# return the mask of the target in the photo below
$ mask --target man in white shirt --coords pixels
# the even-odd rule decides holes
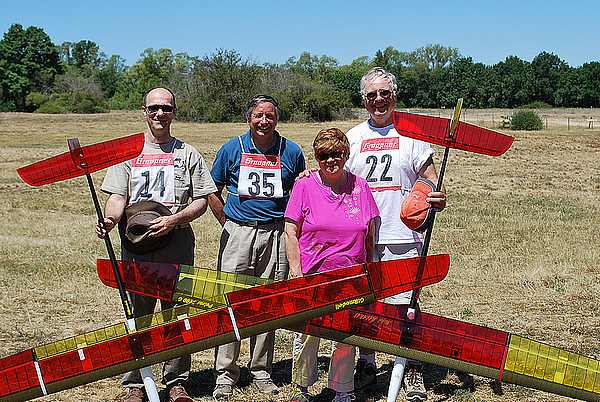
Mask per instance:
[[[350,142],[350,157],[346,165],[349,171],[366,179],[372,191],[380,212],[381,220],[378,224],[375,236],[374,259],[381,261],[419,256],[422,243],[421,235],[409,229],[400,219],[401,204],[419,177],[426,178],[437,184],[437,175],[432,158],[434,151],[427,143],[401,136],[394,129],[392,115],[396,105],[396,76],[376,66],[369,71],[361,78],[360,87],[363,103],[370,115],[369,119],[348,131],[347,136]],[[410,361],[404,377],[407,401],[414,402],[427,400],[427,394],[423,384],[421,364]],[[355,378],[355,388],[364,387],[375,381],[376,366],[374,351],[361,350]],[[446,205],[446,196],[444,191],[429,192],[427,200],[435,210],[441,211]],[[410,291],[383,299],[387,303],[401,305],[409,304],[412,292]],[[406,364],[406,359],[397,358],[395,364]]]

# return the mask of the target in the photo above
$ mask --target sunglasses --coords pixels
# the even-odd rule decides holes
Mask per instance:
[[[374,101],[377,97],[378,93],[382,98],[386,99],[390,97],[392,93],[393,92],[387,89],[377,89],[379,90],[368,92],[365,96],[365,98],[370,101]]]
[[[316,158],[320,161],[326,161],[331,158],[331,159],[340,160],[344,158],[344,154],[345,153],[337,151],[339,152],[334,152],[322,153],[316,156]]]
[[[154,114],[161,110],[165,113],[171,113],[174,111],[174,107],[170,105],[150,105],[145,107],[146,111],[150,114]]]

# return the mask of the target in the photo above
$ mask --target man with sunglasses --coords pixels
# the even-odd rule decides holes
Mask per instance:
[[[346,166],[351,172],[366,179],[371,189],[380,212],[380,221],[376,227],[374,254],[375,260],[389,260],[419,256],[422,236],[406,227],[400,218],[400,206],[419,176],[437,183],[437,174],[432,160],[433,150],[427,143],[400,136],[395,130],[392,121],[392,115],[396,105],[396,77],[382,68],[376,67],[369,70],[360,80],[360,89],[363,103],[369,114],[369,119],[348,131],[347,135],[350,143],[350,156]],[[426,401],[427,394],[423,384],[421,364],[410,361],[404,377],[407,401]],[[375,355],[373,351],[361,350],[356,369],[355,382],[355,389],[366,387],[376,382],[376,370]],[[442,190],[429,193],[427,201],[440,212],[446,206],[446,195]],[[399,305],[410,304],[411,291],[383,299],[387,303]],[[404,371],[405,359],[397,358],[394,372]],[[390,389],[390,394],[394,394],[398,391]],[[391,395],[394,401],[396,395]]]
[[[175,95],[167,88],[154,88],[145,95],[142,109],[147,126],[143,151],[135,159],[110,167],[101,188],[109,197],[106,203],[104,223],[97,226],[98,235],[102,238],[119,222],[119,234],[124,238],[126,219],[121,219],[128,208],[143,201],[154,201],[167,207],[171,213],[149,221],[150,237],[161,238],[156,247],[144,250],[136,248],[126,241],[122,242],[122,259],[171,263],[193,264],[195,239],[189,223],[203,214],[207,208],[207,196],[217,190],[202,156],[195,148],[171,135],[171,124],[176,112]],[[165,362],[163,370],[163,381],[167,388],[170,402],[193,402],[183,387],[189,376],[192,356],[188,355]],[[126,402],[142,402],[144,398],[143,382],[138,370],[124,374],[122,383],[125,390],[120,400]],[[131,293],[135,318],[153,313],[157,299]],[[161,301],[161,308],[172,308],[173,304]]]
[[[288,263],[285,251],[284,230],[284,214],[294,180],[305,168],[305,161],[302,151],[298,145],[280,135],[276,129],[279,116],[278,104],[271,96],[257,95],[249,101],[245,117],[249,126],[248,131],[231,139],[220,148],[211,169],[211,173],[219,191],[209,197],[210,208],[223,227],[220,243],[218,269],[225,272],[248,274],[276,280],[284,280],[288,274]],[[250,358],[249,367],[253,380],[253,385],[259,392],[270,395],[278,393],[278,388],[271,379],[271,369],[274,351],[274,331],[250,338]],[[234,342],[217,348],[215,362],[217,377],[213,398],[219,399],[230,396],[240,375],[240,370],[236,362],[240,351],[240,342]],[[227,200],[223,200],[221,193],[226,186]]]

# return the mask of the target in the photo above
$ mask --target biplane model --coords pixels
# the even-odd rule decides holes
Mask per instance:
[[[445,279],[451,259],[446,254],[427,256],[433,223],[425,234],[422,256],[416,258],[343,267],[334,271],[273,283],[259,278],[230,274],[179,264],[142,263],[116,260],[108,235],[105,239],[109,260],[97,260],[98,275],[103,283],[119,290],[127,322],[39,346],[0,359],[0,400],[5,401],[20,401],[39,397],[134,369],[146,370],[145,385],[151,402],[156,389],[147,366],[177,356],[210,348],[278,328],[286,328],[466,372],[588,401],[600,401],[600,361],[502,331],[417,311],[415,295],[409,306],[400,307],[388,305],[376,301],[393,294],[434,284]],[[69,152],[19,169],[19,175],[28,184],[38,186],[85,175],[99,220],[103,216],[91,179],[91,173],[134,157],[142,151],[144,138],[140,134],[82,147],[76,139],[68,141]],[[445,147],[438,183],[441,189],[450,148],[494,156],[501,155],[512,146],[512,137],[459,121],[461,100],[452,119],[394,112],[394,125],[398,133]],[[127,290],[185,304],[147,317],[134,318],[126,294]]]

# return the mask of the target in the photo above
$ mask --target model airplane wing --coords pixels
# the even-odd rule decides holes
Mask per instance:
[[[414,287],[415,268],[408,274],[404,273],[405,266],[400,264],[370,265],[363,264],[318,274],[232,292],[226,295],[227,306],[198,314],[187,315],[191,311],[187,305],[182,309],[158,313],[150,317],[138,319],[140,329],[145,319],[147,326],[133,333],[123,323],[32,349],[0,359],[0,397],[4,401],[21,401],[45,395],[170,359],[177,356],[215,347],[284,326],[308,320],[327,313],[370,302],[394,292],[409,290]],[[439,256],[439,270],[447,272],[449,264],[449,256]],[[385,279],[382,270],[385,266]]]
[[[236,290],[245,289],[271,282],[266,279],[257,278],[249,275],[227,273],[180,264],[126,261],[119,263],[119,270],[126,290],[148,296],[178,303],[203,305],[207,308],[225,304],[225,294]],[[375,288],[379,289],[377,294],[379,299],[418,287],[430,285],[439,282],[445,278],[448,272],[450,259],[447,254],[427,256],[423,274],[417,282],[416,277],[421,257],[365,264]],[[105,259],[97,259],[98,276],[106,286],[117,287],[110,261]],[[307,276],[308,281],[313,276]]]
[[[305,324],[284,326],[289,329],[370,349],[462,371],[506,382],[580,399],[594,401],[600,400],[600,361],[506,332],[422,312],[413,320],[405,319],[407,306],[396,306],[375,302],[367,306],[354,306],[346,310],[332,313],[313,319]],[[242,289],[252,285],[256,278],[250,276],[229,274],[219,277],[217,272],[196,268],[171,264],[171,272],[179,270],[179,274],[193,288],[211,289],[210,292],[199,291],[189,292],[200,308],[215,307],[221,289]],[[140,272],[150,269],[166,272],[166,268],[160,269],[160,264],[151,264],[144,268],[133,263],[129,268],[121,266],[121,270],[126,269],[131,273],[124,273],[124,277],[144,277]],[[111,271],[104,260],[98,260],[98,270],[104,282]]]
[[[81,176],[86,174],[95,172],[115,164],[132,159],[141,153],[144,143],[144,132],[135,134],[99,143],[82,147],[80,149],[81,154],[86,162],[84,166],[73,160],[73,156],[71,152],[66,152],[61,154],[17,169],[18,174],[24,182],[32,186],[39,186]]]
[[[424,115],[402,112],[393,112],[393,121],[394,127],[400,135],[446,147],[492,156],[497,156],[502,154],[510,148],[513,142],[513,137],[471,124],[463,122],[458,122],[452,136],[449,135],[450,119]]]
[[[417,315],[415,320],[406,319],[406,306],[395,306],[377,302],[367,306],[354,306],[350,309],[315,318],[296,330],[317,336],[379,351],[506,382],[587,401],[600,401],[600,361],[583,355],[571,352],[506,332],[422,312]]]

